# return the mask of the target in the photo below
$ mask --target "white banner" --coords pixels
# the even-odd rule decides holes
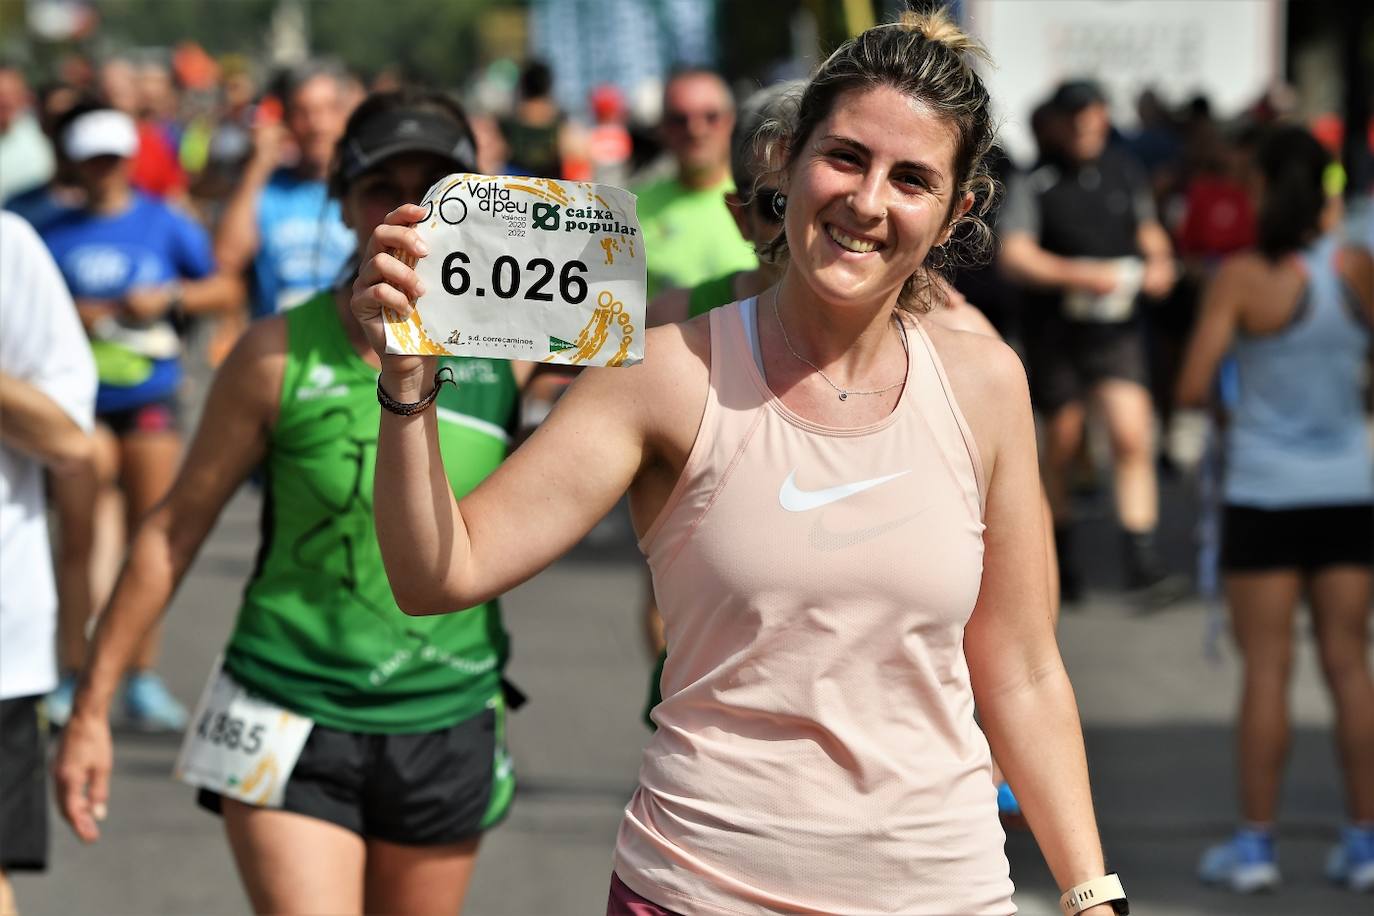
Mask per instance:
[[[416,227],[431,253],[413,265],[426,289],[408,320],[387,311],[387,352],[427,355],[472,356],[590,366],[625,366],[642,361],[646,296],[646,262],[632,193],[606,185],[521,177],[456,174],[433,185],[422,202],[429,212]]]
[[[979,67],[1002,122],[1001,138],[1013,156],[1024,166],[1035,158],[1035,146],[1029,130],[1030,113],[1065,79],[1090,78],[1099,82],[1110,97],[1114,124],[1128,131],[1136,125],[1135,101],[1142,91],[1152,88],[1168,104],[1179,104],[1198,94],[1206,95],[1218,117],[1232,117],[1257,100],[1283,73],[1283,19],[1286,4],[1279,0],[966,0],[967,26],[988,49],[995,63]]]

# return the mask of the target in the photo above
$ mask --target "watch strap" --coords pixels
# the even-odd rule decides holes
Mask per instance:
[[[1116,873],[1110,873],[1104,876],[1081,883],[1069,889],[1060,897],[1060,906],[1064,916],[1075,916],[1087,908],[1109,903],[1117,914],[1128,914],[1129,910],[1123,885]]]

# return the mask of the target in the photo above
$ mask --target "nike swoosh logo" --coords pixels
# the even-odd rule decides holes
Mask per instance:
[[[816,516],[809,535],[809,544],[816,551],[831,552],[850,548],[869,541],[907,525],[927,510],[923,510],[905,516],[875,525],[848,531],[832,531],[823,524],[824,514]]]
[[[792,512],[803,512],[822,507],[881,485],[910,473],[910,469],[881,477],[844,484],[816,491],[803,491],[795,485],[795,468],[783,483],[779,493],[779,502],[783,509]]]

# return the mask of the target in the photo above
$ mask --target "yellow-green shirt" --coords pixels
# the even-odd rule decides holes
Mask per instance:
[[[728,178],[715,186],[700,190],[689,190],[672,177],[634,189],[638,199],[637,209],[647,257],[649,298],[666,288],[691,287],[716,276],[757,267],[757,260],[751,245],[742,238],[724,201],[724,194],[734,189]]]

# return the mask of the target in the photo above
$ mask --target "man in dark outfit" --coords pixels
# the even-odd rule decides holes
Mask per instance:
[[[1128,586],[1134,589],[1156,589],[1167,581],[1153,545],[1158,509],[1152,406],[1148,386],[1143,321],[1137,299],[1165,296],[1175,279],[1170,240],[1153,212],[1148,183],[1132,161],[1107,146],[1110,126],[1105,98],[1095,83],[1073,80],[1059,86],[1045,107],[1049,150],[1035,169],[1011,183],[999,224],[1002,266],[1011,278],[1027,286],[1023,327],[1033,399],[1046,424],[1045,481],[1054,514],[1064,598],[1072,601],[1081,589],[1068,539],[1071,523],[1066,477],[1082,445],[1087,405],[1090,399],[1106,421],[1113,451],[1116,515],[1124,531]]]

